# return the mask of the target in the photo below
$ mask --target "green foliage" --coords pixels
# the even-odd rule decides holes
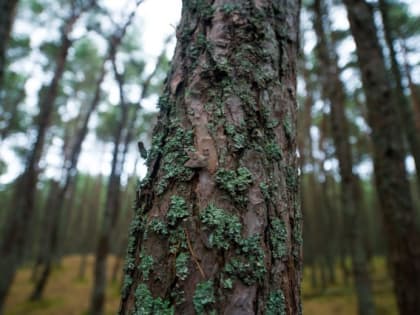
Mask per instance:
[[[216,174],[216,183],[223,189],[228,192],[231,198],[241,205],[245,204],[247,199],[245,193],[249,187],[252,183],[252,175],[250,171],[245,167],[240,167],[235,171],[233,170],[219,169]]]
[[[177,196],[172,196],[169,208],[167,215],[168,223],[170,226],[174,226],[178,221],[190,215],[187,205],[184,199],[184,198]]]
[[[190,254],[182,252],[184,253],[180,253],[176,258],[175,267],[176,265],[176,274],[179,279],[184,280],[188,277],[189,270],[188,269],[189,255]]]
[[[98,113],[99,119],[99,123],[97,126],[95,131],[98,138],[105,142],[109,142],[113,141],[114,135],[119,123],[121,110],[120,110],[119,106],[108,104],[105,110]]]
[[[242,226],[238,217],[227,213],[222,209],[218,208],[213,205],[209,205],[204,211],[200,213],[200,218],[203,223],[212,231],[209,236],[209,241],[210,245],[215,247],[219,249],[229,249],[231,242],[239,242],[241,235],[241,230]]]
[[[283,293],[280,289],[276,291],[270,293],[266,308],[266,315],[286,315],[286,313],[285,298]]]
[[[30,40],[29,36],[23,35],[18,35],[16,34],[10,38],[9,45],[7,52],[7,60],[9,64],[10,64],[28,56],[31,50]]]
[[[6,172],[7,170],[7,164],[4,160],[0,159],[0,176]]]
[[[193,299],[194,308],[198,315],[204,315],[206,310],[208,309],[211,304],[215,303],[215,298],[214,293],[213,282],[210,280],[203,282],[197,284],[194,294]]]
[[[43,12],[44,10],[44,5],[41,1],[36,0],[32,0],[28,1],[28,3],[29,6],[31,11],[35,14],[39,14]]]

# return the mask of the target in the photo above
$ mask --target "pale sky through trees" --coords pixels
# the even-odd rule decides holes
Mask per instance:
[[[153,69],[155,60],[162,50],[164,41],[167,36],[174,33],[181,14],[182,0],[145,0],[139,7],[136,20],[136,24],[141,32],[142,51],[147,62],[147,68],[149,72]],[[111,145],[99,144],[91,131],[84,143],[78,167],[83,172],[94,174],[110,174]],[[9,162],[8,171],[0,177],[0,185],[11,181],[21,172],[22,167],[6,142],[17,141],[21,139],[10,139],[0,146],[2,158]],[[54,141],[46,156],[47,170],[46,177],[58,175],[55,169],[60,166],[61,142]],[[306,28],[305,37],[305,51],[308,52],[312,50],[315,43],[315,39],[308,16],[302,14],[302,28]],[[349,27],[344,7],[335,8],[332,15],[334,28],[344,29]],[[116,0],[104,0],[104,4],[115,12],[116,17],[127,9],[127,5],[134,2],[129,0],[120,1]],[[354,44],[349,37],[340,47],[340,66],[344,65],[350,58],[349,52],[354,51]],[[110,100],[114,103],[118,102],[118,90],[115,84],[108,80],[104,85],[109,93]],[[342,72],[344,82],[353,82],[353,84],[361,84],[353,68]],[[134,148],[128,156],[125,169],[128,173],[132,172],[138,153]],[[358,165],[357,172],[363,175],[370,176],[372,169],[372,161],[367,161]],[[36,95],[40,80],[35,79],[29,80],[27,88],[28,95]],[[156,111],[157,97],[151,97],[143,102],[143,107],[147,110]],[[416,5],[416,0],[405,0],[404,2],[409,3],[411,10],[416,13],[420,12],[420,6]],[[137,166],[137,172],[141,178],[145,175],[146,169],[141,160]],[[328,169],[337,169],[336,159],[329,159],[324,166]],[[409,156],[407,163],[409,171],[414,171],[414,160]],[[420,56],[413,56],[412,64],[420,63]],[[175,38],[168,50],[169,55],[173,53]],[[413,79],[418,82],[420,78],[419,73],[413,73]],[[316,141],[316,130],[311,130]],[[15,159],[17,163],[12,163]]]

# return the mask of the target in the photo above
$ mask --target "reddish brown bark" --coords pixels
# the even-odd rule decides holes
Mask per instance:
[[[299,209],[297,192],[298,186],[295,136],[296,94],[296,61],[298,38],[298,1],[291,1],[215,1],[206,0],[197,2],[185,1],[180,25],[177,31],[178,41],[170,74],[160,103],[161,111],[148,161],[149,171],[139,191],[136,214],[131,226],[120,315],[134,312],[145,314],[206,314],[212,312],[219,314],[301,314],[299,289],[301,274],[301,214]]]

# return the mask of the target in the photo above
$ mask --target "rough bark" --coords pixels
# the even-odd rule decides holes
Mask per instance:
[[[195,2],[184,1],[180,25],[177,30],[178,41],[171,71],[159,103],[161,110],[148,160],[149,172],[138,193],[137,208],[130,232],[120,315],[135,312],[146,314],[238,314],[301,314],[299,290],[301,274],[301,217],[297,194],[298,186],[295,136],[296,124],[296,61],[298,38],[298,1],[214,1],[204,0]]]
[[[358,62],[361,70],[363,86],[368,108],[368,121],[372,130],[373,153],[375,177],[387,240],[389,259],[392,270],[392,275],[400,314],[416,314],[420,308],[420,300],[417,295],[420,290],[420,260],[419,233],[416,223],[416,213],[413,203],[404,162],[405,158],[402,135],[400,131],[398,112],[392,94],[392,89],[389,82],[384,60],[378,40],[371,7],[364,0],[344,0],[348,13],[352,33],[356,43]]]
[[[1,107],[3,96],[3,85],[4,75],[6,67],[6,54],[8,43],[9,41],[16,10],[18,4],[18,0],[0,0],[0,105]]]
[[[362,214],[363,208],[356,200],[360,200],[357,195],[357,189],[358,181],[357,176],[353,171],[353,160],[348,120],[346,116],[345,109],[346,98],[344,86],[339,76],[340,71],[337,62],[337,57],[335,53],[335,48],[328,39],[325,25],[327,17],[324,12],[324,5],[321,0],[315,0],[314,5],[314,27],[317,37],[317,45],[316,49],[321,71],[320,75],[323,94],[324,98],[329,101],[330,109],[330,116],[331,132],[335,148],[335,154],[339,163],[339,171],[341,179],[340,183],[341,193],[341,206],[344,212],[344,217],[347,227],[347,242],[350,248],[350,255],[358,305],[358,314],[363,315],[375,314],[373,300],[372,287],[369,275],[368,261],[364,247],[363,222],[363,218]]]
[[[40,97],[39,110],[40,110],[35,123],[37,132],[37,136],[34,144],[31,149],[25,165],[25,169],[23,173],[17,180],[16,187],[13,198],[13,208],[7,220],[5,232],[0,249],[0,271],[2,275],[0,278],[0,313],[2,308],[4,301],[15,274],[17,268],[21,260],[26,239],[25,232],[28,228],[34,211],[35,195],[39,172],[39,163],[43,152],[46,135],[49,128],[60,83],[64,70],[68,52],[72,42],[69,36],[73,27],[80,15],[76,14],[67,19],[62,29],[60,48],[55,61],[55,68],[52,80]]]
[[[393,87],[393,97],[395,97],[395,101],[399,110],[401,121],[401,126],[403,126],[409,149],[414,159],[416,167],[417,182],[420,183],[420,137],[416,126],[414,112],[410,106],[408,97],[404,94],[404,88],[402,84],[402,75],[399,63],[398,62],[394,45],[395,45],[395,37],[391,28],[388,14],[389,8],[387,0],[379,0],[379,9],[381,13],[386,44],[389,51],[389,56],[391,63],[391,68]],[[418,187],[420,192],[420,184]]]

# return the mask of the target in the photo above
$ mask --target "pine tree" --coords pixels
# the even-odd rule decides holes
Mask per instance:
[[[207,314],[301,314],[299,290],[301,274],[301,216],[297,193],[299,184],[297,170],[295,134],[296,126],[296,65],[298,38],[298,1],[240,1],[218,5],[208,0],[184,1],[181,21],[177,31],[178,41],[170,73],[159,105],[161,110],[148,159],[149,170],[139,189],[134,218],[131,224],[120,314]]]

